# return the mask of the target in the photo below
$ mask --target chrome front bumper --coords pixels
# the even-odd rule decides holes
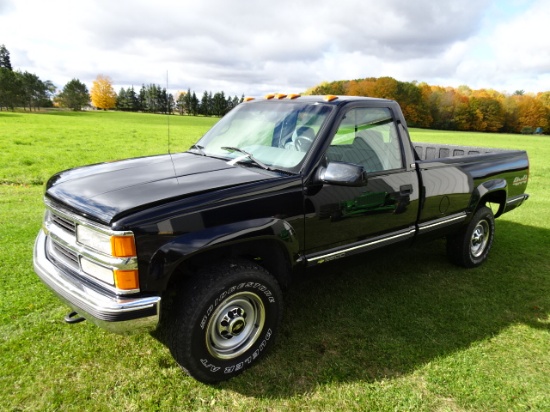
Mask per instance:
[[[36,240],[34,250],[34,268],[41,280],[78,314],[102,328],[117,333],[130,333],[154,330],[158,324],[160,316],[160,304],[161,298],[157,296],[141,297],[137,298],[113,295],[81,280],[74,276],[69,272],[54,265],[48,260],[46,252],[46,236],[41,229]]]

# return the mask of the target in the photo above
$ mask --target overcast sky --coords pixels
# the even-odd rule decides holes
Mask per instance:
[[[0,0],[0,42],[9,50],[13,69],[32,72],[60,88],[75,77],[89,86],[98,74],[109,75],[116,90],[132,85],[139,89],[142,84],[158,84],[172,91],[192,89],[200,95],[204,90],[232,95],[260,95],[270,92],[301,92],[324,81],[390,76],[402,81],[415,81],[444,86],[468,85],[473,89],[490,88],[509,93],[519,90],[533,92],[550,91],[550,0],[270,0],[154,0]]]

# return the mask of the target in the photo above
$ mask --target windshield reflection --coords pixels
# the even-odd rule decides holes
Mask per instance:
[[[224,117],[193,146],[201,148],[200,152],[205,155],[233,159],[241,155],[239,161],[246,159],[236,149],[249,153],[258,163],[264,164],[274,169],[293,169],[301,163],[331,111],[331,106],[318,103],[310,103],[270,101],[261,101],[241,104]]]

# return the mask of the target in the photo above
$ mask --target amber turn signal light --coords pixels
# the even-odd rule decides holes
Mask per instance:
[[[114,274],[115,286],[117,289],[126,290],[130,290],[139,289],[139,281],[138,270],[114,270]]]
[[[136,249],[134,240],[134,236],[111,236],[111,243],[112,255],[116,257],[131,257],[136,256]]]

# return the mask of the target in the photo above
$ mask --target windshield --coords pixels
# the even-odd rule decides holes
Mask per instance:
[[[225,116],[191,148],[204,155],[231,159],[235,163],[248,163],[267,168],[278,169],[292,169],[301,163],[333,107],[317,103],[264,101],[266,102],[242,103]]]

